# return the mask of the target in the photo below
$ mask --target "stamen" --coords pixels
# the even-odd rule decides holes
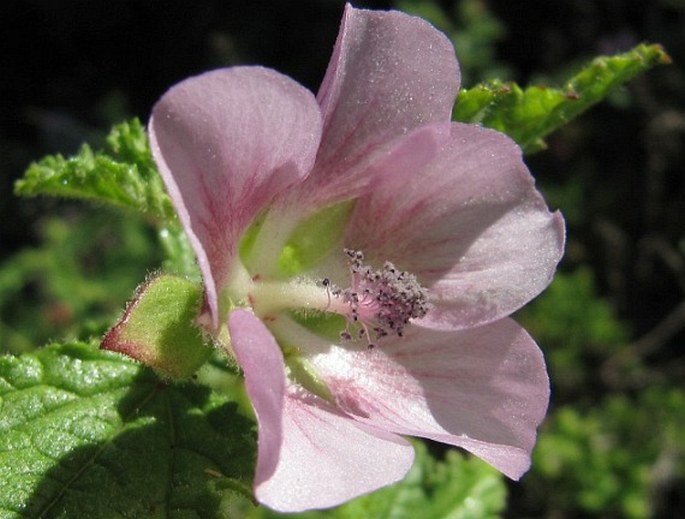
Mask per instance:
[[[330,309],[331,299],[331,294],[330,289],[331,283],[329,278],[324,278],[321,283],[323,283],[322,284],[326,290],[328,302],[326,307],[326,311],[329,307]]]
[[[369,348],[376,347],[372,342],[371,331],[375,340],[394,334],[401,337],[405,327],[412,319],[424,317],[429,309],[427,289],[421,286],[414,275],[398,269],[390,262],[386,260],[381,269],[375,270],[364,263],[364,256],[361,251],[345,249],[352,277],[352,286],[344,290],[330,284],[327,278],[324,284],[331,295],[342,300],[348,307],[347,316],[349,321],[359,327],[358,332],[359,338],[366,337],[369,342]],[[351,340],[353,336],[347,327],[341,334],[342,339]]]

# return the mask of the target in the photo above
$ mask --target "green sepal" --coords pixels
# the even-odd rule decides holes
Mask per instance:
[[[81,518],[101,519],[119,517],[177,518],[186,517],[225,518],[226,509],[233,506],[250,507],[255,448],[253,422],[241,415],[230,396],[193,384],[167,385],[150,370],[121,356],[99,350],[94,344],[73,343],[49,346],[22,356],[0,356],[0,500],[0,518]]]
[[[48,156],[29,166],[23,178],[15,182],[15,194],[25,196],[43,195],[93,200],[136,211],[158,219],[170,221],[176,218],[171,202],[166,192],[151,155],[148,140],[143,127],[137,118],[114,126],[106,141],[107,145],[104,150],[95,152],[85,143],[74,157],[66,158],[59,154]]]
[[[126,354],[152,368],[165,378],[182,379],[193,375],[209,358],[213,349],[195,323],[201,307],[203,292],[199,285],[180,277],[166,274],[150,277],[139,289],[120,320],[107,334],[102,342],[102,349]]]
[[[627,53],[596,58],[586,67],[572,77],[559,89],[536,85],[523,88],[512,82],[491,81],[460,92],[453,114],[453,120],[480,124],[500,131],[512,137],[522,148],[525,153],[533,153],[545,148],[544,137],[576,117],[637,75],[657,65],[671,63],[670,58],[660,45],[640,44]]]

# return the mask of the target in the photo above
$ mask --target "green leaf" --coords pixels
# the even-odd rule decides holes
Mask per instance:
[[[489,82],[461,91],[453,113],[454,120],[476,123],[502,131],[515,139],[526,153],[533,153],[546,147],[543,138],[603,99],[613,91],[639,74],[657,65],[670,63],[670,58],[661,46],[641,44],[625,54],[599,57],[567,81],[561,90],[542,86],[531,86],[524,89],[515,83]]]
[[[478,123],[483,124],[492,113],[498,110],[500,105],[507,97],[511,92],[511,84],[506,84],[499,80],[492,80],[488,82],[479,84],[469,89],[465,89],[461,90],[457,99],[453,112],[453,119],[459,121],[469,123]]]
[[[193,384],[166,385],[149,370],[116,354],[100,351],[92,345],[76,343],[49,346],[32,354],[0,357],[0,517],[33,518],[72,518],[107,519],[115,517],[198,518],[228,517],[228,508],[246,501],[253,470],[255,446],[251,422],[237,412],[237,407],[227,396]]]
[[[114,126],[107,139],[107,149],[95,152],[85,143],[78,154],[67,159],[58,154],[46,157],[30,165],[23,178],[15,183],[15,194],[26,196],[47,195],[51,196],[94,200],[143,213],[153,217],[170,221],[176,218],[174,211],[152,159],[146,134],[139,120],[134,120]]]
[[[501,474],[477,458],[464,456],[454,449],[447,450],[443,460],[438,461],[429,454],[424,443],[416,440],[415,445],[417,457],[413,467],[405,478],[396,484],[327,511],[302,513],[292,516],[301,519],[317,519],[321,518],[346,519],[384,518],[403,519],[427,518],[434,519],[479,519],[499,517],[505,503],[506,491]],[[256,508],[248,517],[252,519],[280,517],[278,513]]]

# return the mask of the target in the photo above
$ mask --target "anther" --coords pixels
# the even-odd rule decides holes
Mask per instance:
[[[349,306],[348,320],[362,325],[363,329],[360,338],[365,335],[370,342],[370,336],[366,323],[371,324],[377,340],[392,333],[401,337],[405,326],[413,319],[425,316],[429,308],[427,289],[421,286],[414,275],[398,269],[393,263],[386,261],[380,269],[376,270],[363,263],[365,257],[361,251],[345,249],[353,281],[351,288],[337,291],[334,295],[343,299]]]
[[[321,284],[325,287],[327,296],[327,300],[328,300],[326,308],[327,309],[330,307],[331,303],[330,279],[328,278],[324,278],[321,282]]]

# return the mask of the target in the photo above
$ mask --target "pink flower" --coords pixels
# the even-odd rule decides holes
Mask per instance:
[[[450,41],[424,21],[401,13],[358,10],[347,6],[329,67],[317,97],[292,80],[272,70],[258,67],[238,67],[213,71],[184,81],[170,89],[155,106],[149,128],[154,157],[196,254],[204,279],[207,308],[201,320],[242,367],[258,424],[258,458],[254,485],[257,500],[274,509],[287,512],[332,506],[401,479],[412,465],[414,451],[403,435],[418,436],[465,448],[514,479],[528,470],[537,427],[547,411],[549,388],[543,356],[533,340],[508,316],[548,286],[563,249],[563,219],[548,211],[515,145],[508,137],[482,127],[449,122],[459,83],[458,67]]]

